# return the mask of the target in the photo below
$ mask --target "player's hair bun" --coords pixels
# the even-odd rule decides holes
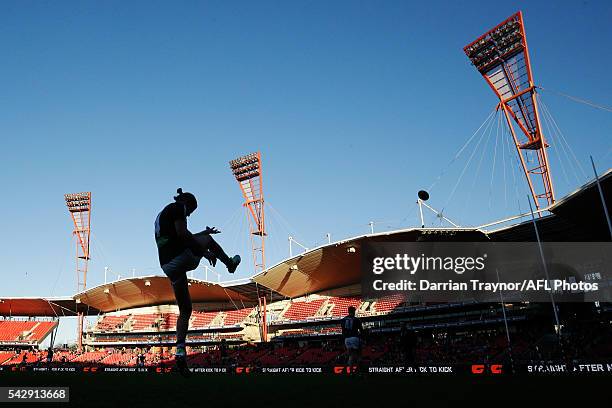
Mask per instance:
[[[197,201],[195,197],[192,193],[187,192],[183,192],[182,188],[178,188],[177,191],[178,195],[173,197],[176,202],[190,203],[189,204],[195,209],[197,206]]]
[[[177,201],[181,196],[182,195],[184,194],[182,188],[178,188],[177,190],[177,194],[179,195],[175,196],[174,195],[174,200]]]

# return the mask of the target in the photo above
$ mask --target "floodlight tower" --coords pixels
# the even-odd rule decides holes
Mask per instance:
[[[548,146],[543,135],[536,98],[536,88],[533,78],[522,15],[519,11],[465,47],[464,51],[499,99],[498,109],[502,110],[511,133],[536,207],[540,209],[554,203],[555,198],[549,163],[546,150]]]
[[[72,218],[74,226],[73,234],[76,238],[76,264],[77,286],[77,293],[83,292],[86,288],[86,283],[88,266],[88,262],[90,258],[90,243],[91,201],[91,192],[81,192],[83,193],[67,194],[65,196],[66,204]],[[83,318],[83,313],[78,313],[77,339],[78,349],[81,350],[82,346]]]
[[[248,220],[252,251],[254,270],[255,274],[262,271],[266,268],[265,257],[265,240],[266,234],[265,227],[264,204],[261,153],[257,152],[232,160],[229,164],[233,174],[238,182],[242,191],[244,200],[243,206],[246,208],[246,215]],[[259,323],[260,335],[262,341],[266,343],[267,339],[266,297],[258,295],[258,303],[257,314]]]
[[[261,157],[260,151],[237,158],[229,162],[233,174],[238,182],[242,191],[244,200],[243,206],[245,207],[249,224],[254,270],[255,274],[265,269],[265,239],[266,235],[265,228],[264,204]]]

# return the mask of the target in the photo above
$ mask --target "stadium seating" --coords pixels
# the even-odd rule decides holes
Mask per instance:
[[[260,359],[266,355],[270,354],[270,350],[264,348],[253,346],[248,346],[250,347],[241,348],[237,350],[232,350],[228,352],[229,358],[233,360],[240,365],[251,365],[256,363]]]
[[[354,297],[333,297],[328,300],[328,303],[333,304],[330,312],[331,316],[338,317],[342,317],[348,314],[347,310],[350,305],[358,309],[362,301],[360,298]]]
[[[416,361],[421,364],[467,364],[505,361],[508,357],[507,338],[502,326],[460,331],[440,329],[420,335],[415,349]],[[605,327],[590,332],[584,331],[568,332],[563,350],[559,350],[559,342],[545,343],[551,336],[550,330],[535,322],[518,326],[513,336],[512,357],[514,362],[552,361],[569,356],[574,359],[610,358],[612,351],[612,335],[603,331]],[[235,346],[229,345],[226,364],[261,366],[294,366],[313,365],[317,366],[343,364],[346,355],[342,339],[328,338],[311,341],[301,339],[300,343],[292,341]],[[104,351],[91,351],[80,354],[64,350],[57,350],[54,354],[54,364],[61,364],[63,356],[68,365],[99,365],[136,366],[136,356],[143,351],[139,349],[120,350],[108,348]],[[362,351],[362,361],[366,364],[403,364],[399,340],[399,326],[395,330],[382,334],[370,333]],[[46,351],[0,351],[0,365],[15,365],[26,364],[45,364]],[[200,350],[189,348],[189,362],[195,366],[214,366],[221,363],[218,347],[209,348]],[[173,357],[170,353],[145,352],[145,366],[173,365]],[[330,326],[326,328],[302,328],[286,331],[300,335],[338,331],[338,327]],[[217,342],[222,337],[230,338],[242,336],[238,333],[221,334],[209,333],[200,335]]]
[[[121,353],[113,353],[104,358],[100,362],[101,364],[110,365],[130,365],[131,362],[136,363],[136,354],[132,353],[125,353],[119,352]]]
[[[178,317],[178,313],[164,313],[162,314],[139,314],[120,316],[103,316],[97,323],[93,332],[102,332],[109,333],[122,331],[126,323],[131,323],[131,326],[126,327],[126,331],[145,331],[149,330],[174,331]],[[225,317],[225,325],[231,326],[242,322],[253,309],[251,308],[247,308],[225,312],[205,312],[193,311],[190,323],[190,329],[204,328],[209,327],[220,313]]]
[[[22,361],[22,357],[21,353],[9,352],[3,353],[4,357],[3,358],[4,361],[0,364],[3,365],[10,365],[17,364]]]
[[[124,337],[98,337],[94,340],[97,342],[115,342],[124,341],[122,342],[128,341],[128,338]]]
[[[332,297],[328,298],[322,297],[312,300],[306,300],[292,301],[276,321],[281,322],[296,322],[308,320],[316,317],[331,318],[339,318],[345,316],[350,305],[358,308],[358,315],[366,316],[389,313],[405,302],[405,297],[401,294],[377,299],[365,300],[355,297]],[[103,316],[96,325],[93,332],[102,332],[109,333],[127,331],[161,331],[174,332],[178,317],[178,313],[144,313],[140,314],[113,316]],[[190,329],[201,329],[213,326],[236,326],[243,322],[253,310],[253,307],[219,312],[209,312],[193,311],[190,323]],[[101,338],[96,340],[101,342],[108,341],[121,341],[121,339]]]
[[[31,343],[40,343],[54,327],[58,323],[51,321],[30,321],[8,320],[0,320],[0,342]]]
[[[196,328],[202,328],[210,326],[213,321],[218,314],[218,312],[204,312],[194,311],[192,314],[192,319],[190,323],[190,327],[195,329]]]
[[[241,340],[243,337],[243,335],[239,333],[234,333],[236,334],[222,334],[218,335],[219,340],[220,339],[233,340]]]
[[[129,317],[129,315],[120,316],[116,316],[104,315],[101,320],[98,321],[96,328],[99,331],[115,331],[123,326],[123,325]]]
[[[47,335],[55,326],[57,322],[38,322],[38,324],[33,328],[28,340],[33,341],[39,342],[43,340]]]
[[[38,323],[37,321],[22,321],[4,320],[0,320],[0,341],[15,341],[26,340],[26,339],[30,332]]]
[[[0,350],[0,365],[6,362],[12,358],[15,354],[14,352],[1,352]]]
[[[313,336],[336,335],[341,334],[341,328],[337,326],[331,326],[333,327],[312,328],[308,328],[294,329],[284,330],[280,336],[283,337],[294,337]]]
[[[239,333],[227,334],[211,333],[207,333],[209,334],[189,335],[189,340],[206,340],[215,341],[223,339],[230,340],[241,340],[243,337],[243,335]]]
[[[357,309],[358,315],[362,315],[385,314],[389,313],[405,302],[405,295],[392,295],[376,299],[367,300],[356,297],[338,297],[322,298],[311,301],[294,301],[290,305],[278,320],[283,321],[301,321],[310,319],[315,317],[320,313],[325,317],[331,317],[335,318],[347,316],[349,306],[353,306]]]
[[[173,360],[173,356],[171,354],[157,353],[146,353],[145,356],[145,366],[155,366],[163,363],[164,364],[171,362]]]
[[[396,294],[394,295],[386,296],[379,299],[375,301],[375,305],[374,305],[376,313],[389,313],[395,309],[405,301],[405,296],[401,294]]]
[[[161,315],[159,322],[159,329],[164,330],[173,330],[176,328],[176,324],[178,319],[178,315],[173,313],[169,314],[165,314]]]
[[[282,333],[277,334],[279,338],[286,337],[299,337],[308,336],[316,334],[316,330],[308,328],[303,328],[301,329],[295,329],[283,330]]]
[[[294,364],[301,365],[323,365],[328,363],[336,359],[343,351],[331,350],[324,350],[320,348],[307,348],[304,352],[299,355],[293,362]]]
[[[45,356],[46,358],[46,352],[34,352],[22,351],[18,353],[12,353],[12,358],[9,359],[2,363],[2,365],[14,365],[24,363],[22,362],[29,363],[35,363],[39,361],[42,361]],[[25,361],[24,359],[25,356]]]
[[[59,363],[60,362],[65,361],[63,360],[69,361],[75,358],[77,356],[68,351],[55,351],[53,354],[53,362]]]
[[[208,366],[213,365],[220,362],[220,358],[214,354],[217,354],[211,352],[207,353],[203,353],[193,352],[188,354],[188,359],[190,366],[196,367],[201,366]]]
[[[243,309],[239,309],[225,312],[224,326],[229,326],[236,325],[242,322],[253,310],[253,308],[245,308]]]
[[[289,307],[282,316],[282,320],[291,320],[295,321],[306,320],[310,318],[314,317],[324,303],[326,299],[323,298],[310,301],[302,301],[292,302]]]
[[[108,352],[102,352],[99,351],[95,352],[85,352],[85,353],[78,356],[72,360],[70,361],[73,362],[82,362],[93,363],[101,361],[103,359],[108,356]]]
[[[282,348],[278,348],[265,354],[260,358],[257,361],[258,364],[264,366],[282,366],[289,365],[301,351],[297,348],[288,348],[284,347]]]
[[[362,350],[362,357],[365,361],[369,361],[369,362],[378,360],[380,358],[388,352],[389,348],[387,344],[367,344]]]
[[[135,314],[132,318],[132,325],[131,329],[134,331],[141,331],[152,328],[153,324],[161,317],[157,314]]]

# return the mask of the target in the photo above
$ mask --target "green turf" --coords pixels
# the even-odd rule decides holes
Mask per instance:
[[[590,388],[604,390],[604,384],[609,383],[609,377],[484,377],[462,376],[415,377],[381,376],[347,377],[328,374],[316,375],[268,375],[254,374],[245,376],[224,374],[198,375],[185,379],[175,374],[164,375],[148,373],[139,374],[103,373],[86,375],[81,373],[0,373],[0,386],[16,385],[29,386],[70,386],[71,404],[13,404],[22,407],[30,406],[57,407],[77,406],[82,407],[128,408],[147,407],[288,407],[323,407],[332,406],[340,408],[365,407],[374,408],[416,406],[534,406],[537,402],[569,404],[589,405],[586,392]],[[9,405],[0,403],[0,408]]]

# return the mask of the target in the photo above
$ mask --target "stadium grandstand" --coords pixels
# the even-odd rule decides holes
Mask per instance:
[[[266,366],[334,365],[344,361],[345,354],[340,338],[339,320],[354,306],[369,334],[362,356],[366,364],[390,364],[401,360],[398,344],[401,327],[405,322],[418,335],[415,361],[465,364],[474,362],[547,360],[605,358],[612,357],[609,304],[592,303],[557,305],[565,328],[563,342],[555,341],[550,305],[530,303],[481,303],[474,301],[430,304],[412,301],[409,293],[372,298],[362,294],[359,249],[365,241],[394,242],[424,240],[518,242],[535,241],[534,222],[540,233],[539,238],[544,242],[605,241],[609,239],[603,210],[597,186],[593,180],[549,207],[549,214],[510,225],[507,221],[475,228],[416,228],[365,235],[321,246],[284,260],[245,280],[215,283],[196,279],[188,279],[194,310],[190,321],[188,339],[190,364],[195,367],[217,366],[223,364]],[[47,352],[39,345],[56,330],[61,317],[82,314],[98,317],[95,323],[84,330],[83,349],[55,349],[49,365],[75,365],[123,366],[128,367],[169,365],[173,363],[172,349],[178,312],[168,278],[159,276],[128,278],[91,288],[66,298],[0,298],[0,365],[34,365],[47,363]],[[612,170],[599,177],[608,204],[612,200]],[[227,346],[226,356],[221,351],[224,342]],[[265,308],[261,305],[260,298],[265,298]]]
[[[52,321],[32,320],[10,320],[0,320],[0,344],[3,345],[13,346],[11,345],[23,346],[38,345],[53,331],[58,324],[57,320]]]

